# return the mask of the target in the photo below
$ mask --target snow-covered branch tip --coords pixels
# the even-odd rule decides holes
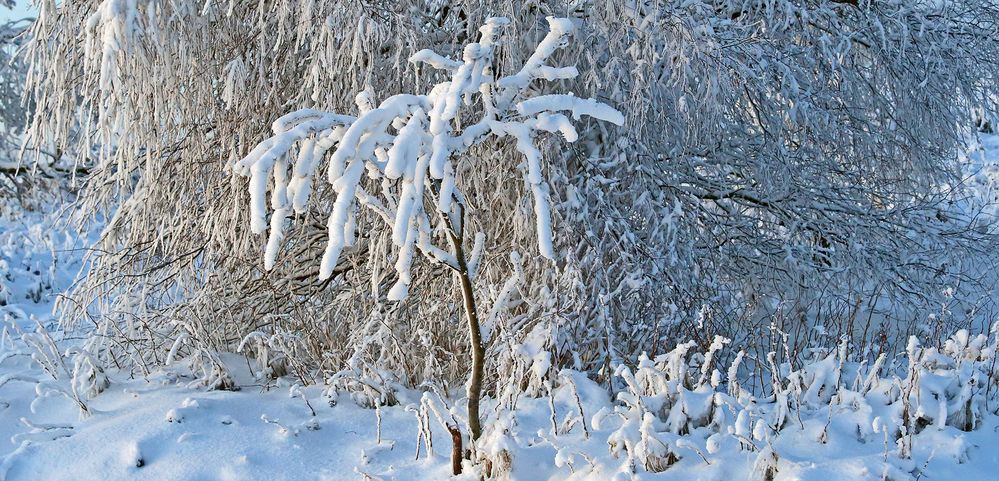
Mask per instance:
[[[472,146],[486,141],[491,136],[513,136],[516,148],[526,159],[525,183],[533,197],[538,247],[543,257],[554,259],[549,188],[542,174],[541,152],[533,140],[539,132],[559,133],[570,143],[579,137],[573,122],[587,116],[621,126],[625,119],[619,111],[595,100],[564,94],[531,96],[528,86],[535,80],[571,79],[579,75],[575,66],[557,67],[546,64],[555,51],[566,46],[575,27],[570,19],[548,18],[550,30],[518,73],[495,80],[491,67],[502,28],[510,21],[494,16],[480,28],[481,41],[465,46],[461,62],[427,49],[414,53],[408,60],[450,72],[450,80],[434,85],[426,95],[401,94],[389,97],[376,106],[368,94],[358,96],[359,117],[354,117],[308,109],[291,113],[273,123],[274,135],[262,142],[234,167],[237,173],[250,178],[251,229],[256,234],[271,228],[264,261],[266,270],[273,267],[284,237],[283,231],[291,208],[302,213],[312,192],[311,181],[331,148],[326,171],[337,196],[328,219],[329,239],[320,265],[320,279],[330,278],[344,249],[353,244],[357,223],[357,204],[372,209],[390,230],[397,255],[395,266],[399,279],[388,295],[391,300],[405,299],[412,279],[410,270],[417,249],[434,262],[458,268],[454,255],[434,245],[434,235],[454,211],[454,204],[464,198],[456,183],[454,161]],[[455,121],[461,108],[475,105],[481,114],[477,122],[459,124]],[[365,190],[366,180],[381,183],[382,200]],[[267,219],[266,196],[268,177],[272,177],[270,223]],[[426,200],[434,201],[428,211]]]

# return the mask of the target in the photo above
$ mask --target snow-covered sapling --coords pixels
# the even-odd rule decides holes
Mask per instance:
[[[556,50],[565,46],[575,27],[571,20],[548,17],[550,31],[518,72],[496,79],[492,67],[502,28],[510,21],[494,16],[480,28],[480,41],[466,45],[460,62],[425,49],[414,54],[409,61],[449,72],[451,79],[433,86],[427,94],[396,94],[376,105],[368,92],[357,95],[358,117],[309,109],[300,110],[281,117],[273,125],[274,136],[262,142],[234,167],[236,172],[250,178],[251,230],[259,235],[270,229],[264,260],[265,269],[274,267],[289,214],[306,211],[314,177],[329,152],[326,175],[337,195],[328,220],[329,236],[318,274],[322,280],[334,276],[342,252],[354,243],[358,205],[373,212],[392,233],[398,279],[387,295],[388,300],[401,301],[408,296],[412,279],[411,270],[417,251],[430,261],[448,267],[458,275],[471,341],[472,372],[468,387],[469,430],[473,441],[481,434],[478,410],[484,370],[484,349],[472,285],[485,245],[483,232],[469,236],[465,228],[466,201],[457,182],[455,165],[473,147],[495,137],[512,137],[526,161],[525,183],[533,198],[538,249],[543,257],[555,259],[549,189],[542,172],[542,153],[534,142],[540,132],[559,133],[570,143],[579,138],[572,121],[586,116],[623,126],[623,114],[607,105],[570,94],[537,95],[529,87],[536,80],[572,79],[579,74],[575,67],[556,67],[545,64]],[[270,176],[273,180],[270,198],[272,213],[268,221],[266,194]],[[365,176],[371,184],[380,183],[381,197],[366,190]],[[435,233],[442,232],[450,246],[444,249],[435,243]],[[458,121],[460,109],[469,111],[462,122]]]

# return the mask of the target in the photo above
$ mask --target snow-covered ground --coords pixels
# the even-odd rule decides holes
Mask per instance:
[[[421,403],[417,392],[402,392],[400,405],[377,410],[362,408],[345,399],[331,407],[321,388],[260,387],[236,358],[230,357],[244,388],[236,393],[189,388],[169,371],[142,380],[112,375],[112,387],[89,402],[90,415],[82,419],[75,404],[60,396],[36,398],[33,383],[9,382],[0,391],[0,432],[13,441],[3,448],[0,478],[8,480],[400,480],[434,480],[450,478],[450,439],[437,422],[431,422],[434,453],[429,457],[424,442],[417,460],[418,424],[415,410],[403,408]],[[632,422],[623,409],[617,417],[604,389],[574,376],[576,390],[566,385],[555,391],[555,416],[558,433],[553,432],[551,407],[546,399],[521,398],[516,412],[503,415],[507,434],[488,439],[490,449],[507,449],[513,468],[499,479],[544,480],[674,479],[679,480],[763,480],[769,448],[776,453],[776,480],[988,480],[999,471],[999,453],[993,447],[999,439],[999,418],[991,416],[973,432],[962,432],[952,426],[928,427],[915,437],[911,459],[899,459],[895,442],[874,431],[877,409],[855,398],[836,406],[831,417],[820,407],[801,420],[789,419],[781,435],[772,437],[759,425],[742,434],[739,425],[748,422],[738,415],[718,422],[734,429],[731,435],[712,436],[711,426],[698,427],[685,437],[662,433],[657,437],[674,447],[681,460],[658,474],[616,449],[612,443],[636,441],[645,427]],[[45,374],[22,357],[3,362],[2,374],[45,378]],[[827,422],[830,426],[825,444],[820,440]],[[581,406],[587,427],[577,422]],[[479,479],[472,470],[461,479]],[[770,419],[765,407],[759,419]],[[736,436],[749,436],[744,445]]]
[[[979,337],[958,333],[939,349],[911,346],[907,356],[887,359],[875,375],[868,364],[840,363],[840,352],[823,353],[797,372],[783,371],[777,396],[734,388],[728,366],[715,366],[680,345],[676,351],[618,371],[614,401],[603,387],[572,371],[547,374],[553,388],[486,406],[487,426],[474,466],[467,463],[461,479],[475,480],[488,473],[499,479],[536,480],[860,480],[999,480],[999,390],[995,384],[996,333]],[[452,418],[461,422],[463,406],[449,406],[433,392],[400,391],[397,405],[376,409],[360,407],[343,393],[333,403],[322,387],[301,387],[284,380],[263,384],[253,375],[254,362],[233,354],[221,354],[242,389],[238,391],[208,391],[191,382],[182,362],[143,378],[124,371],[107,370],[110,386],[90,399],[71,374],[85,360],[73,349],[80,341],[62,333],[49,314],[57,295],[71,283],[83,261],[82,241],[65,230],[69,227],[60,214],[33,215],[0,220],[0,420],[0,480],[437,480],[450,478],[451,437],[443,426]],[[975,157],[981,189],[993,189],[999,168],[991,156]],[[999,138],[989,137],[984,144],[989,151],[999,151]],[[908,368],[907,357],[918,357],[917,369]]]

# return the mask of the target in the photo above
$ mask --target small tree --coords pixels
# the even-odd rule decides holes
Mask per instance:
[[[485,351],[472,287],[485,244],[485,233],[476,233],[469,253],[465,219],[468,207],[456,181],[455,162],[468,155],[469,149],[494,137],[512,136],[526,161],[525,181],[533,196],[538,247],[542,256],[555,260],[548,188],[542,173],[541,154],[533,139],[539,132],[559,133],[570,143],[579,137],[572,123],[584,115],[623,126],[623,114],[605,104],[567,94],[532,96],[532,81],[570,79],[579,75],[575,67],[556,67],[545,64],[556,50],[566,45],[574,27],[571,20],[548,17],[550,31],[518,72],[497,79],[492,67],[502,27],[509,23],[506,18],[492,17],[480,29],[481,41],[465,46],[462,61],[451,60],[430,50],[421,50],[408,59],[450,73],[450,80],[437,84],[425,95],[396,94],[375,106],[371,92],[363,92],[355,98],[360,114],[355,117],[305,108],[282,117],[273,124],[274,136],[262,142],[234,167],[239,174],[250,178],[251,230],[262,234],[268,229],[266,192],[272,176],[270,230],[264,260],[265,269],[272,268],[284,237],[284,230],[291,212],[306,213],[314,176],[327,153],[335,147],[327,166],[328,179],[337,194],[328,222],[329,237],[318,275],[324,280],[334,275],[342,251],[354,243],[356,207],[370,209],[390,228],[397,258],[395,268],[398,278],[386,297],[392,302],[406,299],[412,279],[411,270],[417,251],[430,261],[450,268],[458,277],[470,337],[472,366],[468,388],[468,422],[472,441],[481,435],[479,408],[484,373]],[[361,182],[365,176],[381,186],[381,196],[367,192]],[[459,115],[465,113],[479,121],[465,124]],[[450,248],[437,244],[444,237]]]

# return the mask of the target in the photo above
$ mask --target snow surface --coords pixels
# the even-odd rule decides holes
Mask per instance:
[[[72,233],[59,213],[0,220],[0,480],[450,480],[450,438],[439,421],[419,422],[431,395],[415,391],[397,392],[399,404],[375,409],[360,407],[343,393],[332,403],[322,387],[301,387],[286,379],[262,384],[255,375],[256,363],[234,354],[220,354],[242,389],[238,391],[208,391],[193,384],[182,360],[145,378],[109,370],[110,388],[86,401],[90,411],[86,416],[65,393],[69,380],[51,378],[26,340],[39,328],[68,352],[80,340],[63,334],[50,315],[57,293],[68,286],[83,263],[82,241]],[[486,404],[487,429],[480,449],[493,460],[508,459],[494,468],[496,478],[522,480],[761,480],[769,462],[776,463],[776,481],[999,479],[999,417],[988,413],[974,431],[962,431],[947,422],[949,406],[940,401],[975,383],[953,384],[945,373],[960,372],[968,365],[947,366],[947,352],[987,352],[995,344],[959,332],[939,351],[926,349],[925,360],[945,367],[923,372],[917,409],[935,421],[912,437],[910,459],[904,459],[890,431],[894,407],[877,400],[897,394],[892,385],[874,377],[856,376],[855,388],[829,391],[844,375],[834,352],[801,370],[800,416],[791,415],[777,435],[765,421],[780,410],[771,398],[746,401],[740,393],[728,398],[733,409],[711,410],[724,393],[719,385],[724,365],[712,369],[710,360],[691,373],[680,357],[644,360],[633,370],[619,368],[619,378],[641,390],[665,382],[651,394],[632,395],[618,382],[619,398],[613,402],[605,389],[573,371],[560,372],[551,396],[520,396],[513,411]],[[660,459],[673,451],[680,459],[658,474],[637,459]],[[666,392],[676,394],[675,407],[663,422],[652,413],[662,410]],[[687,389],[667,380],[690,374],[700,387]],[[986,195],[994,195],[994,174],[976,178]],[[978,156],[980,170],[991,173],[997,164],[991,155]],[[466,473],[456,479],[479,480],[478,468],[466,465]],[[988,153],[999,149],[999,138],[989,137],[984,142]],[[432,433],[432,454],[420,434],[427,428]],[[714,415],[716,430],[696,420]],[[539,379],[549,369],[532,366]],[[450,408],[460,419],[463,405]],[[685,352],[692,345],[680,344],[675,352]]]

